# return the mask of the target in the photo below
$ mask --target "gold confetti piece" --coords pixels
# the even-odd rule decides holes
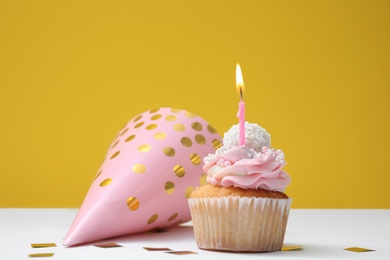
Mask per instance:
[[[146,247],[142,247],[146,250],[151,251],[173,251],[169,248],[160,248]]]
[[[165,253],[167,253],[179,255],[195,254],[197,254],[196,252],[190,251],[172,251],[168,252]]]
[[[27,256],[32,257],[50,257],[54,256],[54,253],[33,253],[35,254],[30,254]]]
[[[31,247],[36,248],[51,247],[56,247],[56,244],[54,243],[33,243],[32,242]]]
[[[363,248],[357,247],[349,247],[351,248],[347,248],[343,249],[346,250],[356,252],[364,252],[375,251],[375,250]]]
[[[299,250],[303,249],[303,246],[301,245],[296,245],[286,246],[286,245],[282,247],[281,250],[282,251],[288,251]]]
[[[116,243],[112,242],[111,243],[95,244],[94,246],[102,248],[107,248],[118,247],[122,247],[122,246]]]

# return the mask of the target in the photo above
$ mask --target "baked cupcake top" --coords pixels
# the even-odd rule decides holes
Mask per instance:
[[[284,158],[284,154],[281,150],[277,150],[270,148],[270,136],[265,129],[256,124],[245,122],[245,145],[240,146],[238,142],[238,125],[233,125],[224,135],[223,142],[223,146],[216,150],[215,154],[210,154],[204,158],[204,163],[203,170],[207,175],[207,180],[210,184],[228,187],[232,186],[247,189],[260,189],[283,192],[289,184],[291,180],[289,175],[282,169],[286,164]]]

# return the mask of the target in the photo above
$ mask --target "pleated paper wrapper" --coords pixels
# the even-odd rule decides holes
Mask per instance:
[[[199,248],[212,250],[233,251],[253,251],[258,252],[277,251],[282,248],[292,199],[255,198],[232,196],[219,198],[189,198],[189,203],[193,224],[196,241]]]

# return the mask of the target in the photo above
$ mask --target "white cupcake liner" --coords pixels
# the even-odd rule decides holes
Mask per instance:
[[[229,196],[220,198],[189,198],[189,202],[196,241],[199,248],[214,250],[241,251],[277,251],[282,247],[292,199],[281,199]]]

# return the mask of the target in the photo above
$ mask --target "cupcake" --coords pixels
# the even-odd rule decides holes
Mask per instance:
[[[291,199],[283,192],[290,182],[290,176],[282,169],[285,163],[283,151],[270,148],[270,135],[260,125],[245,122],[245,145],[238,145],[238,125],[232,126],[230,130],[224,134],[223,145],[216,150],[215,154],[210,154],[203,159],[204,163],[203,169],[207,177],[207,184],[196,188],[188,198],[196,241],[199,248],[211,250],[267,252],[280,250],[283,242],[291,203]]]

